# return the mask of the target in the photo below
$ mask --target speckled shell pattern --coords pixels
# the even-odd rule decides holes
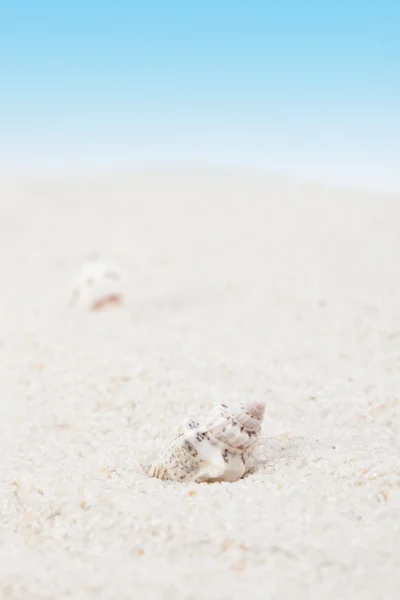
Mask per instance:
[[[226,404],[221,404],[212,409],[202,424],[194,418],[188,418],[181,422],[174,436],[162,451],[149,470],[149,475],[158,479],[185,482],[196,482],[237,481],[254,466],[255,452],[263,419],[265,403],[248,402],[235,405],[231,411]]]

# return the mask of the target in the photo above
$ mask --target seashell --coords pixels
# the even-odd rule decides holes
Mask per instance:
[[[236,404],[231,411],[226,404],[221,404],[212,409],[203,423],[195,419],[188,418],[181,422],[176,431],[174,436],[162,451],[150,468],[149,475],[158,479],[185,482],[213,482],[222,481],[233,482],[238,480],[254,466],[257,444],[262,425],[265,408],[265,403],[259,402],[248,402]]]
[[[92,311],[100,310],[110,305],[121,305],[123,300],[121,274],[118,268],[114,265],[101,259],[97,256],[91,256],[82,266],[78,275],[73,283],[72,292],[70,300],[70,306],[76,305]]]

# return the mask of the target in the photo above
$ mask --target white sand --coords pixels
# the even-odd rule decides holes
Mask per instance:
[[[1,468],[0,593],[2,599],[110,599],[155,598],[165,600],[232,599],[398,599],[400,586],[400,198],[347,193],[238,173],[200,173],[123,175],[99,179],[3,181],[0,185],[1,296],[0,395],[0,464]],[[187,414],[203,415],[213,403],[246,397],[267,397],[267,412],[257,473],[237,483],[189,486],[149,479],[144,472],[178,422]],[[128,279],[126,308],[95,314],[67,310],[69,283],[85,256],[96,250],[125,269]]]

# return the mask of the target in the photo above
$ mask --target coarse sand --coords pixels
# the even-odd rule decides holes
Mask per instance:
[[[127,600],[138,598],[169,600],[294,600],[399,599],[400,587],[400,197],[333,190],[285,179],[235,171],[153,171],[110,175],[5,177],[0,182],[1,299],[0,378],[0,596],[2,600]],[[188,415],[201,416],[220,401],[229,404],[244,398],[266,398],[267,407],[256,471],[237,483],[185,485],[148,478],[147,469],[181,419]],[[70,283],[83,261],[95,251],[118,264],[125,274],[126,304],[95,313],[68,308]]]

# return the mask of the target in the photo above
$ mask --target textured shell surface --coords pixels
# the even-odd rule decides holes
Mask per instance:
[[[213,482],[222,481],[233,482],[238,480],[254,466],[255,452],[258,440],[264,412],[265,404],[248,402],[235,405],[231,411],[224,403],[216,406],[209,414],[203,424],[195,419],[188,418],[181,422],[172,439],[162,451],[150,468],[149,475],[160,479],[184,482]]]
[[[83,264],[78,274],[73,283],[70,305],[79,306],[89,310],[100,310],[112,304],[121,304],[123,300],[122,283],[121,271],[117,266],[96,256],[92,256]]]

